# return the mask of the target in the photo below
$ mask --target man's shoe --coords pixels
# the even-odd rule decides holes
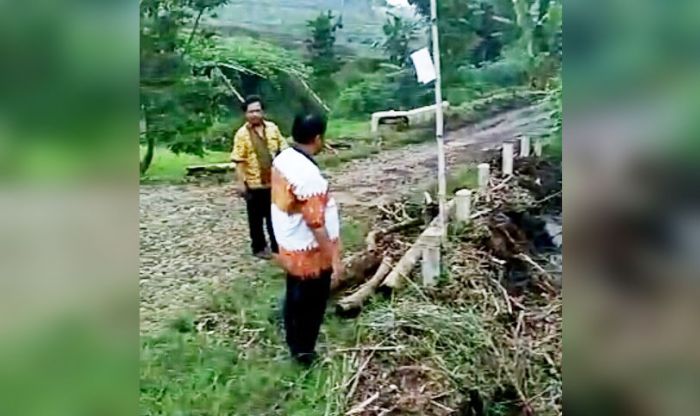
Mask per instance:
[[[272,255],[269,249],[266,248],[266,249],[253,254],[256,257],[264,260],[268,260],[272,259]]]
[[[318,354],[315,352],[311,353],[306,353],[296,354],[294,357],[295,361],[301,365],[307,368],[311,367],[318,359]]]

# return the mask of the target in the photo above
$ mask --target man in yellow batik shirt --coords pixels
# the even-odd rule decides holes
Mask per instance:
[[[264,118],[264,105],[259,96],[249,96],[242,105],[242,109],[245,113],[246,122],[236,133],[234,137],[234,144],[231,159],[236,165],[237,193],[245,199],[249,226],[252,252],[257,257],[265,259],[271,259],[271,253],[277,253],[278,249],[272,226],[271,215],[271,177],[272,161],[280,152],[288,147],[277,126]],[[269,248],[265,236],[265,227],[269,237]]]

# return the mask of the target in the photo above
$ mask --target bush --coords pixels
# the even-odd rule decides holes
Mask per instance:
[[[398,109],[398,104],[395,98],[395,86],[376,76],[343,89],[340,93],[334,109],[334,114],[351,119],[361,117],[373,112],[391,109]]]
[[[404,110],[431,104],[432,100],[432,87],[426,87],[418,84],[412,71],[407,71],[393,76],[383,73],[365,76],[364,80],[348,87],[341,91],[334,107],[334,115],[350,119],[365,118],[370,114],[377,111],[392,110]]]
[[[233,144],[233,137],[236,131],[243,123],[243,117],[239,117],[228,121],[217,121],[206,133],[203,139],[205,149],[212,151],[231,151]]]

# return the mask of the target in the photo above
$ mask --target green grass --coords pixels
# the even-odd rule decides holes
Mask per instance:
[[[388,150],[433,139],[434,135],[432,128],[417,128],[401,132],[385,130],[382,133],[384,139],[381,145],[371,136],[369,122],[343,119],[329,121],[327,137],[330,142],[341,142],[352,145],[350,149],[344,149],[335,154],[325,152],[318,156],[319,164],[325,168],[334,168],[352,160],[367,158],[384,150]],[[209,151],[202,157],[186,154],[176,154],[166,148],[158,147],[155,151],[154,159],[146,174],[141,177],[141,181],[145,183],[184,183],[187,166],[198,164],[221,163],[228,162],[230,157],[229,152],[221,152]],[[145,147],[141,146],[141,157],[145,151]]]
[[[478,185],[478,172],[476,167],[472,166],[468,166],[458,170],[447,176],[446,181],[446,192],[448,201],[459,189],[475,189]],[[438,185],[433,183],[425,190],[432,195],[437,195],[438,191]],[[422,193],[417,193],[414,197],[417,201],[422,201],[423,197]]]
[[[226,293],[213,296],[208,312],[230,322],[226,328],[219,328],[209,334],[192,331],[196,324],[191,320],[187,326],[181,323],[191,318],[178,318],[175,325],[160,335],[143,339],[141,349],[141,406],[143,415],[175,415],[179,414],[202,415],[312,415],[323,414],[328,403],[337,399],[329,390],[330,379],[339,375],[342,357],[330,354],[329,350],[345,345],[351,345],[355,337],[355,328],[352,322],[344,322],[328,313],[319,342],[318,349],[326,360],[309,372],[296,365],[289,359],[282,329],[272,318],[278,300],[283,292],[284,278],[281,272],[270,267],[263,267],[254,277],[240,278]]]
[[[284,289],[284,277],[282,271],[270,264],[262,264],[250,275],[235,279],[227,291],[213,294],[201,316],[214,316],[217,324],[209,334],[194,330],[198,323],[190,313],[185,313],[172,321],[168,328],[158,335],[143,337],[141,343],[141,415],[285,415],[324,415],[328,406],[332,414],[339,414],[344,399],[343,392],[331,390],[343,376],[343,354],[331,352],[337,348],[353,346],[358,336],[356,322],[341,320],[328,311],[319,339],[318,350],[325,360],[309,371],[294,364],[289,358],[280,324],[273,319],[276,307]],[[349,220],[342,227],[343,240],[348,249],[354,249],[363,244],[367,225]]]
[[[331,141],[335,139],[360,138],[366,139],[371,138],[370,124],[369,120],[362,121],[360,120],[334,119],[330,119],[328,125],[326,135]]]
[[[187,166],[199,164],[220,163],[224,163],[230,160],[230,152],[207,152],[204,157],[186,154],[176,154],[166,148],[161,147],[157,147],[154,154],[154,158],[146,174],[141,178],[142,182],[181,182],[184,180]],[[142,146],[141,152],[142,154],[146,151]]]

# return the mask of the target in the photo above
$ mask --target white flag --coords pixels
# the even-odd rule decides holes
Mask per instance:
[[[430,54],[427,48],[423,48],[411,54],[411,58],[417,73],[418,81],[424,84],[428,83],[436,79],[435,67]]]

